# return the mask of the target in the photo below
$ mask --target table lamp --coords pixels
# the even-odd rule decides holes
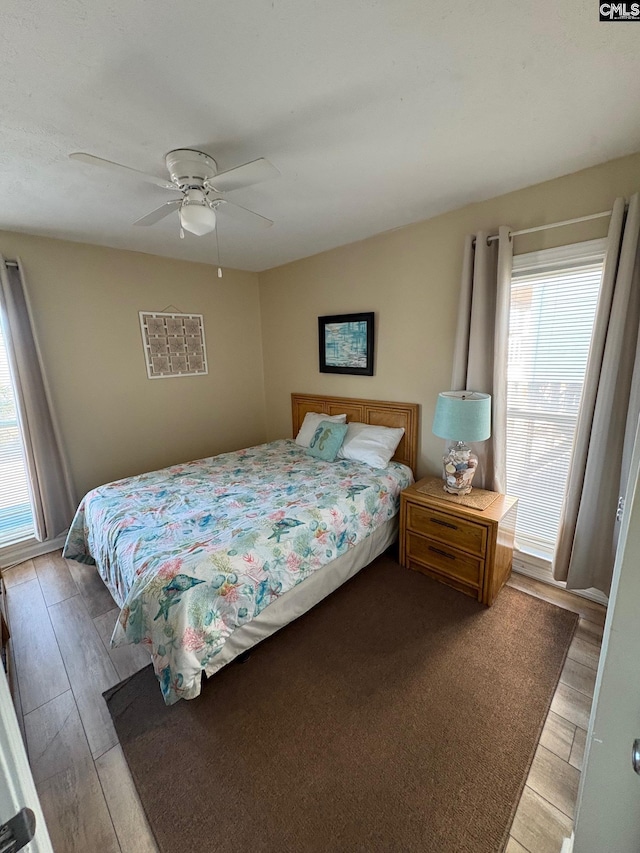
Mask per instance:
[[[461,391],[447,391],[439,393],[434,418],[432,430],[436,436],[452,441],[451,445],[443,457],[443,467],[444,491],[454,495],[462,496],[471,493],[471,485],[478,463],[478,459],[465,442],[485,441],[491,434],[491,398],[489,394],[466,390]]]

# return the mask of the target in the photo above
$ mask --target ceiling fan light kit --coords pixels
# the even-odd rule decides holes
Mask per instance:
[[[247,187],[278,176],[280,172],[263,157],[221,173],[218,172],[216,161],[206,153],[190,149],[174,149],[164,157],[171,182],[81,151],[70,154],[70,158],[138,179],[148,181],[166,189],[181,192],[182,198],[167,201],[160,207],[137,220],[134,224],[142,226],[153,225],[176,210],[179,214],[181,228],[197,236],[203,236],[216,230],[217,219],[216,212],[222,212],[242,224],[252,227],[269,227],[273,224],[271,220],[221,197],[223,193]]]
[[[202,236],[214,230],[216,226],[216,216],[215,211],[207,202],[205,194],[201,189],[187,189],[179,211],[181,227],[197,236]]]

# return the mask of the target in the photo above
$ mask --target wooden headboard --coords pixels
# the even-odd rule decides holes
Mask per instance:
[[[330,415],[346,413],[347,422],[351,421],[396,428],[404,427],[405,433],[392,459],[410,467],[415,474],[418,450],[418,404],[393,402],[306,394],[291,394],[293,436],[296,436],[307,412],[319,412]]]

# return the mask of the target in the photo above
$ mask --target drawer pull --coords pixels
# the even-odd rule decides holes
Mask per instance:
[[[459,529],[457,526],[451,523],[436,518],[430,517],[430,521],[436,524],[455,530]]]
[[[428,546],[429,550],[440,555],[450,559],[454,560],[457,558],[453,555],[445,551],[430,545]]]

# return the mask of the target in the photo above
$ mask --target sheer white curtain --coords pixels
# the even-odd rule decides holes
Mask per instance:
[[[452,379],[452,390],[472,390],[492,394],[492,435],[490,439],[474,446],[479,462],[474,485],[505,493],[506,485],[507,370],[509,313],[513,252],[509,226],[500,226],[497,240],[489,241],[489,232],[482,231],[467,237],[465,242],[461,290]]]
[[[21,269],[8,266],[0,255],[0,319],[2,323],[16,399],[21,434],[27,463],[36,534],[36,538],[41,541],[57,537],[67,529],[72,519],[76,504],[70,474],[64,457],[37,342]]]
[[[640,408],[640,193],[631,198],[626,216],[624,199],[616,199],[611,217],[602,283],[588,363],[553,568],[554,578],[567,581],[567,587],[573,589],[595,588],[609,594],[620,523],[616,518],[619,500],[626,494],[628,472]]]

